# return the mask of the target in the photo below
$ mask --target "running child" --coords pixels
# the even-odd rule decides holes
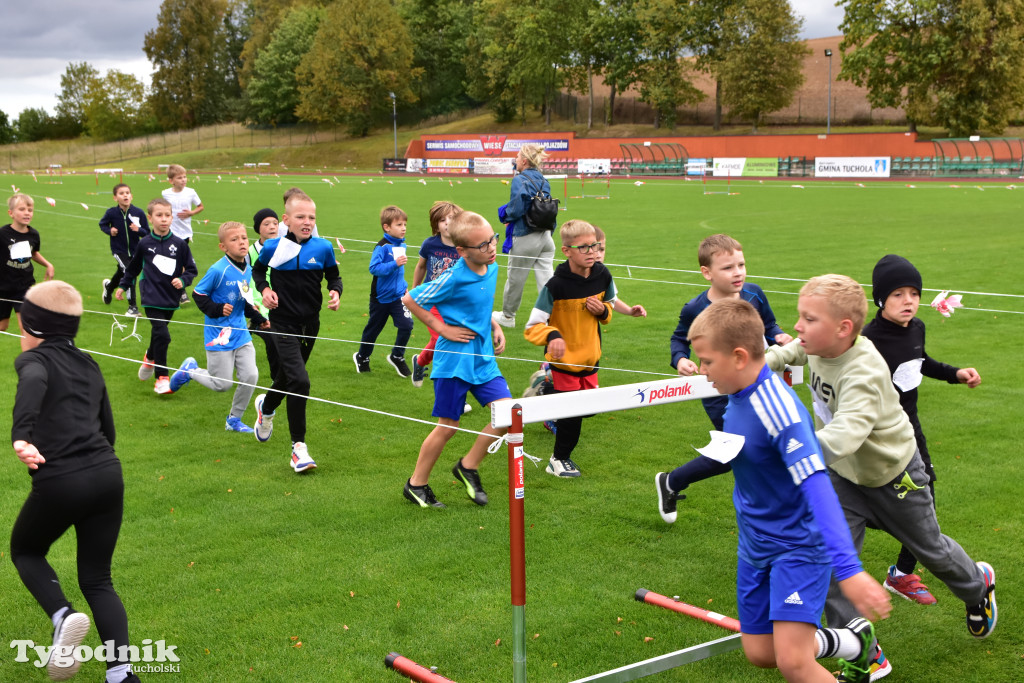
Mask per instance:
[[[139,240],[149,234],[149,227],[145,211],[132,204],[133,195],[128,184],[120,183],[113,187],[113,194],[117,205],[108,209],[99,222],[100,229],[109,236],[111,253],[116,263],[115,275],[102,281],[102,302],[109,306],[115,289],[122,279],[126,267],[137,249]],[[136,317],[140,316],[137,304],[136,289],[133,284],[128,291],[128,309],[126,315]]]
[[[831,673],[815,661],[818,656],[843,657],[841,680],[866,683],[870,678],[868,660],[874,629],[867,619],[885,618],[890,613],[889,595],[863,570],[828,477],[822,455],[807,412],[791,388],[768,368],[765,361],[762,316],[749,302],[736,298],[717,300],[697,316],[688,330],[694,356],[700,360],[700,370],[727,399],[723,430],[732,436],[732,445],[721,457],[730,460],[735,480],[734,499],[738,530],[737,596],[744,652],[751,663],[763,668],[778,668],[787,681],[836,681]],[[844,628],[819,629],[822,610],[833,573],[842,592],[857,609]]]
[[[934,499],[934,484],[936,477],[917,411],[917,388],[924,377],[943,380],[951,384],[963,383],[972,389],[980,384],[981,378],[975,368],[957,368],[932,359],[925,350],[925,324],[916,315],[920,302],[923,281],[918,270],[905,258],[891,254],[882,257],[874,267],[872,275],[873,300],[878,309],[875,318],[866,324],[861,334],[871,340],[888,365],[901,405],[913,428],[916,442],[928,476],[928,485]],[[911,549],[903,545],[895,565],[889,567],[884,585],[889,591],[923,605],[933,604],[937,601],[914,571],[917,561]]]
[[[320,309],[323,303],[321,284],[325,279],[329,293],[328,309],[334,311],[338,309],[342,288],[342,282],[332,246],[328,240],[312,236],[316,215],[316,205],[307,195],[296,193],[289,197],[282,220],[289,226],[286,237],[268,240],[251,268],[256,289],[261,292],[263,304],[270,310],[271,331],[277,333],[274,343],[278,359],[278,367],[270,392],[257,396],[254,403],[256,410],[255,437],[262,442],[269,440],[273,432],[273,419],[277,408],[283,401],[286,405],[292,446],[290,461],[293,471],[300,473],[316,468],[316,463],[309,454],[306,442],[306,406],[310,388],[310,380],[306,365],[315,344],[320,325]]]
[[[764,324],[764,336],[766,345],[785,344],[793,339],[777,325],[774,314],[763,291],[758,285],[746,282],[746,264],[741,243],[727,235],[715,234],[704,239],[698,247],[698,257],[701,273],[711,286],[686,304],[681,311],[678,324],[670,340],[671,366],[681,375],[697,374],[697,365],[690,359],[689,328],[696,316],[714,301],[725,299],[742,299],[751,303],[759,313]],[[700,455],[669,473],[660,472],[656,474],[655,481],[660,513],[665,522],[672,523],[677,519],[677,501],[686,497],[681,493],[692,483],[730,471],[728,466]],[[724,412],[728,398],[720,396],[700,400],[715,430],[721,431]]]
[[[251,266],[255,263],[267,240],[279,237],[279,219],[277,214],[273,209],[265,208],[256,212],[253,218],[253,227],[258,239],[251,242],[246,258],[246,263]],[[263,340],[271,378],[275,377],[278,368],[276,347],[274,345],[274,335],[250,320],[249,332]],[[261,292],[256,289],[254,283],[250,279],[250,287],[255,307],[264,318],[269,318],[269,309],[263,305]]]
[[[18,378],[13,413],[11,436],[15,454],[27,467],[32,480],[30,493],[17,518],[11,534],[11,558],[24,584],[54,624],[53,645],[45,669],[52,680],[64,680],[75,675],[83,662],[73,655],[90,630],[90,616],[75,610],[63,592],[59,579],[46,557],[54,543],[74,526],[77,546],[78,585],[91,610],[101,640],[112,653],[113,661],[107,661],[106,682],[138,681],[129,662],[117,659],[118,648],[127,653],[129,634],[125,608],[111,581],[111,564],[122,521],[124,481],[120,462],[114,451],[115,425],[105,383],[97,362],[73,345],[83,311],[82,297],[69,283],[50,281],[32,287],[25,293],[21,311],[25,332],[21,339],[22,353],[14,360]]]
[[[435,279],[424,283],[405,294],[402,301],[415,317],[439,334],[431,375],[435,396],[433,414],[439,422],[422,443],[412,476],[405,483],[403,494],[407,500],[422,507],[444,508],[429,485],[429,477],[435,463],[460,422],[468,392],[472,393],[483,407],[511,396],[507,383],[500,373],[495,356],[505,349],[505,336],[491,315],[496,289],[498,267],[495,262],[498,236],[488,222],[478,214],[464,211],[456,215],[449,227],[449,235],[461,259]],[[478,470],[490,444],[507,430],[493,428],[487,424],[466,455],[457,461],[451,469],[456,480],[465,487],[468,497],[479,505],[487,505],[488,497],[482,486]],[[436,307],[441,315],[440,319],[431,314],[430,307]]]
[[[404,358],[413,327],[412,317],[401,299],[408,289],[404,277],[404,267],[407,262],[405,236],[407,229],[407,215],[398,206],[390,205],[383,208],[380,215],[380,223],[384,234],[373,250],[369,264],[369,271],[373,276],[370,290],[368,319],[362,334],[360,348],[352,355],[358,373],[370,372],[370,359],[376,340],[390,317],[397,330],[395,344],[386,359],[401,377],[410,377],[412,373]]]
[[[45,269],[45,277],[48,281],[54,277],[54,268],[43,256],[40,251],[41,242],[40,235],[30,224],[34,211],[34,200],[26,194],[16,193],[8,199],[8,213],[11,220],[9,224],[0,227],[0,242],[4,247],[3,264],[0,268],[0,331],[8,330],[10,315],[13,310],[20,324],[19,312],[21,308],[21,302],[26,292],[35,282],[32,262],[40,263]]]
[[[777,372],[787,365],[808,365],[818,438],[832,483],[843,509],[855,546],[860,553],[867,525],[886,531],[914,553],[917,559],[965,603],[967,630],[975,639],[989,636],[996,625],[995,572],[987,562],[974,562],[957,542],[940,531],[924,465],[909,419],[901,406],[887,364],[867,337],[859,336],[868,310],[862,287],[847,276],[830,274],[812,278],[801,288],[798,301],[797,342],[767,349],[767,363]],[[825,614],[829,624],[848,623],[858,612],[832,585],[826,605]],[[871,668],[891,668],[880,647],[876,649]]]
[[[429,212],[429,219],[432,235],[421,243],[420,256],[414,270],[412,287],[417,287],[425,282],[430,282],[455,264],[459,257],[457,250],[448,232],[449,225],[456,215],[462,211],[461,207],[451,202],[443,201],[435,201]],[[412,381],[413,386],[420,387],[433,357],[438,335],[433,329],[429,327],[430,341],[421,353],[413,356]],[[429,311],[436,317],[441,317],[435,306]]]
[[[140,298],[151,327],[150,341],[138,373],[139,380],[144,381],[155,375],[154,391],[159,394],[171,394],[167,356],[171,337],[168,324],[180,305],[180,295],[198,274],[188,243],[171,232],[173,217],[171,203],[161,197],[150,201],[147,212],[151,228],[150,234],[141,239],[134,255],[128,265],[115,293],[116,300],[123,300],[125,290],[130,289],[141,274]]]
[[[251,269],[245,260],[249,244],[245,226],[237,222],[225,222],[218,230],[219,247],[226,255],[212,265],[193,290],[193,301],[205,315],[204,337],[208,370],[199,368],[195,358],[188,356],[170,379],[170,387],[175,393],[192,379],[213,391],[224,392],[235,386],[231,409],[225,423],[225,430],[243,433],[253,433],[253,429],[243,422],[242,418],[259,378],[254,347],[244,319],[249,317],[257,327],[269,328],[269,323],[251,303]],[[238,385],[231,382],[233,373],[237,373]]]
[[[172,233],[186,242],[191,243],[193,238],[192,217],[204,210],[204,206],[195,190],[187,186],[187,173],[185,168],[177,164],[170,164],[168,168],[167,175],[172,187],[162,190],[162,196],[171,204],[173,219],[171,229]],[[180,303],[186,305],[189,301],[187,294],[183,289],[180,294]]]
[[[545,348],[545,358],[550,364],[554,394],[596,388],[598,384],[597,372],[602,350],[600,328],[611,320],[613,303],[616,298],[615,286],[611,275],[605,266],[597,261],[598,243],[595,228],[585,221],[576,219],[564,222],[560,228],[561,250],[568,260],[559,265],[543,287],[533,308],[524,331],[525,340]],[[581,473],[571,456],[580,438],[583,416],[556,420],[554,451],[545,469],[547,473],[560,477],[579,477]]]

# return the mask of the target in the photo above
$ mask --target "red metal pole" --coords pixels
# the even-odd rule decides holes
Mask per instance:
[[[454,683],[454,681],[437,674],[407,658],[397,653],[393,652],[388,654],[385,660],[386,666],[395,670],[415,681],[426,683]]]
[[[670,598],[642,588],[635,593],[635,600],[658,606],[696,618],[735,632],[740,632],[740,622],[736,619],[685,603]]]
[[[525,683],[527,679],[526,670],[525,601],[525,536],[524,507],[525,485],[522,408],[519,403],[512,406],[511,423],[506,438],[508,446],[509,488],[510,574],[513,627],[512,647],[513,651],[513,683]]]

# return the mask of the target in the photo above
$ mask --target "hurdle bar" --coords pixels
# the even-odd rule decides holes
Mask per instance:
[[[573,681],[572,683],[587,683],[593,681],[600,681],[604,683],[621,683],[664,672],[676,667],[742,648],[741,637],[739,633],[638,662]]]
[[[668,609],[721,627],[736,633],[740,632],[740,622],[733,618],[662,595],[640,587],[633,596],[638,601]]]
[[[415,681],[423,683],[455,683],[455,682],[434,672],[395,652],[390,652],[385,659],[385,665],[390,668]]]

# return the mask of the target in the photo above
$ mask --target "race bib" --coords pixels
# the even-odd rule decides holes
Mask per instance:
[[[277,268],[283,264],[297,257],[301,248],[299,244],[287,239],[280,239],[269,264],[269,268]]]
[[[833,419],[833,415],[825,400],[812,388],[811,390],[812,402],[812,406],[816,416],[822,421],[823,425],[829,425]]]
[[[174,276],[177,264],[176,260],[170,258],[159,254],[154,256],[153,261],[153,265],[163,274],[169,276]]]
[[[741,450],[745,442],[745,437],[741,435],[727,433],[715,430],[710,432],[711,442],[706,446],[702,448],[693,448],[699,453],[718,462],[725,464],[736,458]]]
[[[913,360],[907,361],[899,365],[893,375],[893,383],[903,392],[907,392],[916,388],[922,383],[923,376],[921,370],[923,363],[923,358],[918,358]]]
[[[9,245],[10,259],[15,260],[30,259],[32,255],[31,247],[31,243],[27,241],[19,241]]]

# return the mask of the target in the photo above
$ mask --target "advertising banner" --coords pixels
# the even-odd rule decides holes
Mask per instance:
[[[508,157],[499,158],[489,157],[478,157],[473,159],[473,173],[483,175],[512,175],[515,167],[514,162],[514,158]]]
[[[706,171],[708,166],[708,162],[707,158],[690,158],[685,165],[686,175],[695,176],[702,176]]]
[[[427,159],[427,173],[469,174],[470,159]]]
[[[517,153],[523,144],[534,143],[539,144],[549,151],[560,151],[565,152],[569,150],[569,139],[548,140],[544,139],[513,139],[503,135],[483,135],[478,137],[457,139],[426,139],[424,143],[426,152],[451,152],[478,153],[490,156],[498,156],[504,153]]]
[[[577,172],[580,174],[599,174],[606,175],[610,173],[611,169],[611,161],[609,157],[608,159],[577,159]]]
[[[889,178],[891,171],[891,157],[886,156],[882,157],[820,157],[815,159],[815,176],[839,178],[847,177],[872,178]]]
[[[713,175],[717,177],[766,176],[778,176],[778,158],[714,158],[713,163]]]
[[[407,168],[407,159],[403,158],[385,158],[383,161],[383,172],[405,172]]]

